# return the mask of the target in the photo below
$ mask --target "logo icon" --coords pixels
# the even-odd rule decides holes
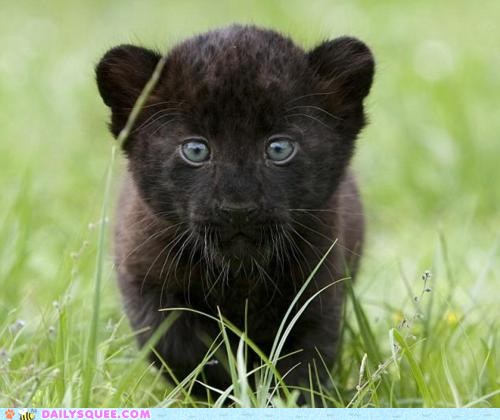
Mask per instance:
[[[33,411],[28,411],[25,409],[21,410],[19,410],[19,420],[34,420],[35,418],[35,412]]]
[[[13,416],[14,418],[15,412],[11,409],[7,409],[5,412],[5,416],[7,420],[12,420]]]

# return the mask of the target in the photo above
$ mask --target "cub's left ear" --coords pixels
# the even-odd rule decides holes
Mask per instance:
[[[322,43],[307,54],[310,66],[316,77],[316,84],[314,88],[317,93],[328,93],[328,103],[331,111],[342,113],[362,109],[362,101],[368,95],[373,80],[375,65],[373,56],[369,48],[358,39],[350,37],[341,37],[336,39]]]

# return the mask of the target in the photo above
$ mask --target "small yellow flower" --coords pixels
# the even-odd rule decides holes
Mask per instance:
[[[445,314],[445,318],[446,322],[450,325],[455,325],[458,323],[459,319],[459,315],[456,311],[450,310],[448,310]]]
[[[397,312],[393,312],[392,317],[393,321],[395,324],[399,324],[403,321],[404,317],[404,314],[400,311],[395,311]]]

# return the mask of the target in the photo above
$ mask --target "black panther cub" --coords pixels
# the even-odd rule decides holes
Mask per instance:
[[[356,186],[348,167],[356,138],[365,123],[363,101],[370,89],[374,73],[374,59],[368,47],[357,39],[344,37],[325,42],[306,52],[285,36],[271,30],[235,25],[196,36],[171,49],[161,76],[123,147],[129,165],[118,206],[115,246],[118,280],[132,328],[140,330],[139,341],[142,345],[171,313],[160,308],[187,307],[216,316],[219,312],[242,330],[246,324],[248,336],[265,352],[269,352],[281,320],[300,287],[336,239],[336,243],[295,309],[316,291],[338,280],[355,275],[363,239],[363,214]],[[324,381],[327,375],[318,354],[330,365],[335,357],[344,298],[342,282],[338,282],[315,298],[292,330],[282,354],[295,352],[276,366],[290,386],[308,383],[308,366],[316,358],[320,376]],[[102,99],[111,109],[111,132],[116,136],[124,126],[135,102],[160,59],[159,53],[131,45],[121,45],[107,52],[96,68],[97,82]],[[156,344],[156,350],[179,380],[189,374],[205,356],[209,342],[221,331],[216,321],[184,310]],[[221,363],[213,362],[204,367],[204,381],[221,390],[230,384],[230,376]],[[249,369],[256,362],[249,354]]]

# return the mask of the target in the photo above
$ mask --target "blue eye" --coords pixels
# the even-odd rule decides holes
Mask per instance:
[[[210,155],[210,151],[208,146],[205,140],[196,138],[197,139],[191,139],[183,143],[181,149],[181,156],[189,163],[195,165],[200,165],[204,162],[207,161]]]
[[[267,146],[266,153],[267,157],[275,163],[282,164],[287,162],[294,156],[296,148],[295,147],[295,143],[290,139],[286,137],[272,137]]]

